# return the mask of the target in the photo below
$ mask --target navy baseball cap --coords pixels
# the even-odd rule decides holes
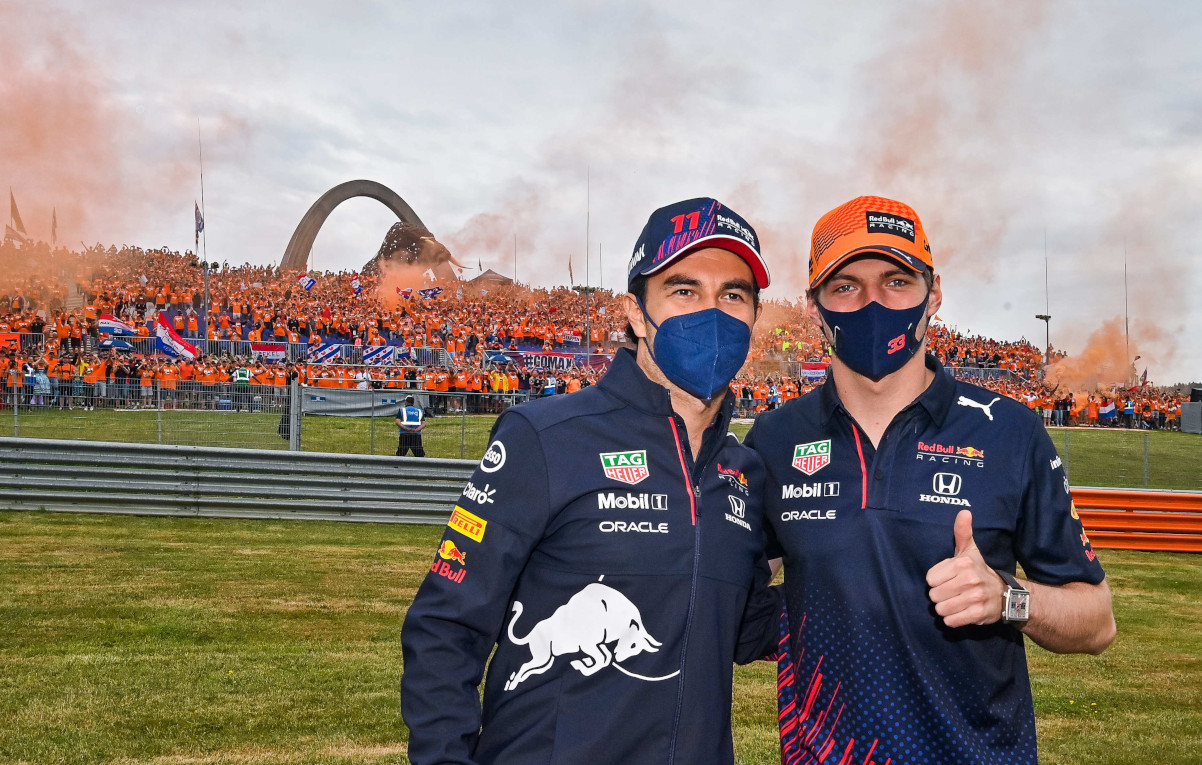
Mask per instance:
[[[739,256],[747,262],[751,269],[758,287],[762,289],[769,285],[770,275],[759,249],[758,237],[750,225],[737,213],[711,198],[698,198],[678,202],[661,208],[652,213],[637,241],[628,269],[628,287],[637,276],[654,274],[694,250],[712,247],[727,250]]]

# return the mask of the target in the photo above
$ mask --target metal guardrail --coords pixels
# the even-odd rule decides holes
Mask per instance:
[[[35,439],[0,438],[0,509],[97,512],[145,515],[358,521],[444,524],[476,464],[468,460],[404,458],[361,455],[290,452]]]
[[[0,438],[0,509],[98,512],[144,515],[357,521],[444,524],[477,463],[470,460],[405,458],[340,454],[12,438]],[[1202,493],[1122,490],[1075,486],[1072,491],[1080,516],[1096,548],[1202,552]]]

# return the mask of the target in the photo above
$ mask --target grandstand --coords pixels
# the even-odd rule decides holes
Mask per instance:
[[[251,396],[273,409],[291,375],[307,385],[325,388],[413,389],[445,394],[503,394],[508,402],[548,393],[567,393],[595,382],[624,338],[625,319],[615,294],[607,290],[535,289],[510,283],[440,279],[432,294],[426,281],[408,283],[379,257],[371,273],[315,273],[307,287],[302,274],[268,266],[210,264],[206,305],[204,266],[193,253],[131,247],[89,247],[81,252],[7,241],[0,245],[0,364],[5,406],[129,408],[148,405],[200,409],[239,408],[234,377],[241,367],[250,373]],[[1176,390],[1149,387],[1084,391],[1057,390],[1041,383],[1043,355],[1032,343],[971,336],[936,322],[930,332],[930,348],[953,373],[1042,412],[1048,425],[1177,428],[1182,398]],[[823,380],[829,356],[801,301],[766,301],[747,364],[733,384],[740,414],[749,417],[809,391]],[[200,353],[194,361],[164,355],[155,339],[160,318]],[[109,316],[133,334],[113,336]]]

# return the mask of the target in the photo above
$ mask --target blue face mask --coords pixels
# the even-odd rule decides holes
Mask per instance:
[[[818,304],[818,309],[825,323],[833,334],[834,353],[852,371],[876,381],[900,369],[917,352],[923,337],[916,337],[916,328],[925,315],[930,292],[918,306],[907,309],[889,309],[874,300],[856,311],[844,312],[831,311]]]
[[[670,381],[693,396],[708,401],[727,386],[745,362],[750,347],[751,329],[746,323],[716,308],[671,317],[659,325],[651,320],[640,299],[639,304],[645,318],[657,331],[654,341],[654,350],[648,342],[648,349],[659,368]]]

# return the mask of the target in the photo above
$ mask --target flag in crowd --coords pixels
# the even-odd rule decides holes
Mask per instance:
[[[98,323],[98,331],[102,333],[121,336],[131,336],[136,335],[136,331],[132,326],[108,313],[103,313],[99,316]]]
[[[413,293],[413,288],[396,288],[396,293],[401,297],[405,299],[409,299]]]
[[[364,364],[371,365],[385,365],[393,363],[394,346],[375,346],[364,349],[363,358]]]
[[[146,286],[148,282],[148,279],[144,274],[139,277],[139,281],[142,286]]]
[[[353,291],[354,295],[358,296],[362,291],[362,285],[359,274],[355,273],[353,277],[351,283],[351,287]]]
[[[251,355],[257,358],[270,363],[281,363],[286,361],[287,351],[287,346],[283,343],[251,342]]]
[[[317,363],[328,363],[341,358],[342,350],[342,344],[322,344],[317,346],[309,348],[307,355],[310,361]]]
[[[1117,416],[1117,409],[1115,404],[1113,401],[1100,407],[1098,411],[1099,413],[1099,420],[1102,421],[1112,419]]]
[[[306,273],[299,276],[298,281],[301,287],[307,291],[310,291],[317,281],[313,277]]]
[[[195,246],[199,248],[199,236],[204,230],[204,219],[201,211],[194,199],[195,231]]]
[[[199,353],[199,349],[186,341],[167,323],[164,314],[159,313],[156,318],[156,347],[167,355],[174,357],[183,357],[189,360],[194,360]]]
[[[104,350],[137,351],[136,347],[130,343],[118,338],[110,337],[96,344],[98,348]]]
[[[424,289],[417,291],[424,299],[432,299],[442,294],[443,290],[441,287],[433,287],[431,288]]]
[[[10,189],[10,218],[14,229],[22,235],[27,237],[27,233],[22,221],[12,190]]]

